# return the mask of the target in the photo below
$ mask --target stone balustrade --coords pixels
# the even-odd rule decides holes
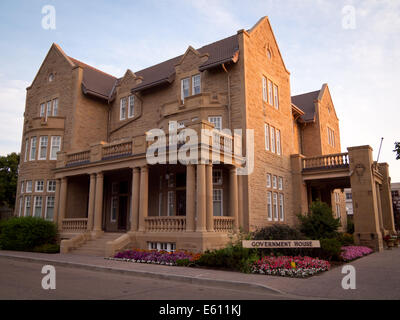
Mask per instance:
[[[88,219],[86,218],[64,218],[62,222],[62,231],[65,232],[82,232],[87,230],[87,225]]]
[[[147,232],[184,232],[186,229],[186,216],[157,216],[155,217],[145,217],[145,227]]]
[[[86,150],[82,151],[68,154],[66,156],[66,164],[67,166],[76,164],[81,163],[88,162],[90,159],[90,150]]]
[[[234,219],[233,217],[225,216],[214,216],[214,231],[217,232],[229,232],[233,231],[234,225]]]
[[[124,142],[104,145],[102,149],[102,159],[106,159],[111,158],[129,155],[133,154],[132,153],[132,141],[128,141]]]
[[[302,162],[302,166],[303,170],[308,169],[322,169],[324,168],[331,169],[329,168],[348,167],[349,165],[349,158],[348,153],[340,153],[338,154],[331,154],[313,157],[308,157],[303,159]]]

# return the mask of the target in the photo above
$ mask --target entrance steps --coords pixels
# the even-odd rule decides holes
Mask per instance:
[[[84,255],[97,256],[101,257],[105,257],[105,255],[106,245],[108,241],[112,241],[118,238],[123,234],[121,233],[110,233],[106,232],[94,239],[91,239],[87,241],[81,246],[75,249],[70,252],[71,254]]]

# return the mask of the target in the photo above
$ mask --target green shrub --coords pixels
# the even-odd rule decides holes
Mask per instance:
[[[55,253],[59,253],[60,251],[60,246],[57,244],[52,244],[46,243],[48,244],[39,245],[41,246],[36,246],[33,250],[34,252],[45,253],[51,253],[49,254]]]
[[[55,244],[57,239],[57,226],[52,222],[44,220],[40,218],[30,217],[13,217],[3,222],[2,224],[0,236],[0,248],[4,250],[9,250],[30,251],[39,246],[46,244]]]
[[[246,272],[250,272],[250,265],[255,261],[259,259],[259,257],[256,250],[252,249],[244,248],[240,245],[236,245],[232,246],[229,246],[225,248],[212,251],[208,250],[204,253],[201,256],[197,262],[197,264],[201,266],[205,266],[213,268],[220,268],[239,271]]]
[[[343,246],[349,246],[354,245],[354,239],[352,235],[347,233],[339,233],[337,237],[337,239],[341,244]]]
[[[321,247],[319,250],[319,258],[325,259],[330,261],[331,260],[339,261],[340,260],[340,256],[341,250],[342,245],[340,241],[336,239],[321,239],[320,241]]]
[[[300,231],[304,234],[310,239],[318,240],[319,239],[331,239],[337,237],[337,231],[340,225],[340,219],[335,219],[332,212],[331,208],[327,204],[320,201],[315,201],[317,202],[313,202],[310,208],[310,213],[305,215],[298,215],[300,222]]]
[[[307,239],[298,229],[292,228],[287,225],[281,224],[277,224],[270,226],[259,229],[252,234],[252,239],[255,240],[303,240]],[[282,249],[258,249],[259,254],[260,256],[273,255],[277,256],[284,255],[294,255],[292,256],[301,255],[308,255],[310,250],[306,248],[294,248],[290,249],[284,248]]]

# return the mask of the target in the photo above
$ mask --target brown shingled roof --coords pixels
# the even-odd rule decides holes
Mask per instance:
[[[76,59],[69,57],[72,61],[75,64],[82,68],[83,70],[82,88],[84,92],[104,99],[108,99],[115,84],[117,80],[117,78],[93,67],[86,64]]]
[[[239,49],[237,34],[202,47],[198,49],[199,53],[203,54],[207,53],[209,56],[208,60],[199,67],[199,70],[202,71],[233,60]],[[143,81],[132,89],[133,92],[139,91],[163,83],[172,82],[175,74],[175,66],[184,55],[179,56],[171,59],[150,67],[134,73],[143,78]]]
[[[293,96],[291,98],[292,103],[299,108],[304,111],[305,114],[301,117],[305,122],[309,122],[314,120],[315,114],[315,108],[314,101],[317,100],[320,92],[320,90],[316,90],[318,91],[315,91],[299,95]]]

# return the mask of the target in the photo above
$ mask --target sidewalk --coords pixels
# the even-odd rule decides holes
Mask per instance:
[[[334,268],[327,272],[306,279],[302,279],[260,275],[206,269],[157,265],[108,260],[98,257],[85,256],[69,254],[47,254],[10,251],[0,251],[0,258],[18,259],[26,261],[92,270],[121,273],[147,277],[186,282],[195,284],[219,286],[247,290],[262,290],[280,295],[284,299],[285,295],[296,296],[300,298],[333,299],[400,299],[400,249],[395,249],[373,254],[350,263],[356,268],[356,290],[343,290],[340,283],[345,275],[341,273],[341,267]]]

